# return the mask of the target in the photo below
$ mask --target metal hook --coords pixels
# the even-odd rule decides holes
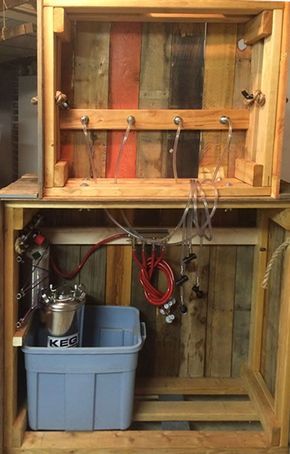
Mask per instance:
[[[183,119],[179,116],[175,116],[173,119],[174,124],[177,126],[176,134],[175,136],[173,148],[168,151],[173,154],[172,161],[173,159],[173,174],[176,181],[178,179],[177,166],[177,150],[180,136],[181,130],[183,126]]]
[[[219,170],[222,164],[225,152],[227,149],[227,153],[229,153],[230,149],[233,128],[231,118],[225,115],[222,115],[219,120],[222,125],[228,125],[228,134],[227,143],[220,155],[213,175],[212,180],[214,182],[216,181]]]
[[[129,115],[127,118],[127,123],[128,125],[122,140],[120,144],[117,160],[115,168],[115,181],[113,182],[117,183],[117,176],[118,178],[120,164],[124,149],[126,143],[128,139],[130,131],[131,131],[133,125],[134,126],[136,122],[136,121],[135,117],[133,115]]]

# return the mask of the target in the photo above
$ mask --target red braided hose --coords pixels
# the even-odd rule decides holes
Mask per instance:
[[[164,260],[162,256],[156,257],[154,251],[150,257],[146,259],[144,254],[142,252],[142,264],[139,260],[134,251],[133,255],[133,259],[140,269],[139,280],[143,288],[144,294],[147,301],[151,304],[157,306],[163,305],[170,300],[173,294],[174,290],[174,282],[175,284],[174,275],[172,269],[168,263]],[[166,279],[167,283],[167,288],[164,293],[157,289],[152,285],[151,281],[155,270],[161,271],[164,275]]]

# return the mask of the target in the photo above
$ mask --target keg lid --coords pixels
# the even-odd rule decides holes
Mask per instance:
[[[72,286],[67,285],[58,287],[54,287],[51,284],[48,289],[42,289],[40,293],[40,304],[48,307],[48,306],[56,310],[71,310],[80,304],[84,304],[86,295],[84,288],[82,284]]]

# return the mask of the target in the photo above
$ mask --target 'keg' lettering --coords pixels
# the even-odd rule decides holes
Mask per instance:
[[[78,334],[74,334],[69,336],[63,337],[56,337],[48,336],[48,339],[47,346],[51,348],[64,348],[77,347],[79,344],[79,339]]]

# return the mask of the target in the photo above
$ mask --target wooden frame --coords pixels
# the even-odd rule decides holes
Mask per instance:
[[[131,200],[135,203],[138,198],[143,200],[145,204],[155,201],[166,202],[172,201],[173,193],[175,200],[183,201],[187,200],[189,189],[188,180],[159,179],[133,178],[131,182],[123,178],[114,183],[106,178],[88,181],[84,186],[82,180],[70,177],[71,163],[66,166],[59,157],[60,131],[81,130],[80,117],[84,114],[89,115],[90,121],[89,127],[95,130],[126,130],[126,118],[133,114],[136,118],[135,130],[172,130],[176,128],[172,120],[177,115],[184,115],[184,129],[225,130],[226,126],[219,124],[220,115],[228,115],[233,121],[233,129],[246,129],[246,139],[244,157],[239,156],[234,164],[234,173],[231,179],[226,178],[218,186],[220,197],[225,199],[259,197],[277,197],[279,193],[279,164],[281,160],[282,139],[283,133],[278,125],[283,124],[285,105],[283,96],[287,70],[289,7],[282,2],[241,2],[234,5],[229,2],[205,2],[194,1],[182,6],[174,0],[169,4],[149,2],[139,7],[133,0],[121,5],[117,2],[96,3],[91,1],[81,3],[66,1],[52,1],[48,0],[43,2],[43,12],[44,34],[43,38],[44,86],[44,199],[48,201],[65,199],[70,201],[109,200],[122,202]],[[163,109],[145,110],[75,109],[59,113],[55,105],[54,95],[59,86],[59,75],[60,43],[71,39],[71,20],[80,20],[121,21],[122,15],[126,21],[200,21],[214,23],[245,23],[242,35],[247,43],[252,46],[252,72],[253,92],[259,87],[266,96],[267,101],[264,107],[241,108],[229,110],[225,108],[180,111]],[[212,174],[212,165],[208,165],[206,171],[201,168],[200,177]],[[210,185],[205,187],[206,194],[211,198],[212,190]],[[280,62],[280,55],[284,56]]]
[[[198,421],[261,421],[262,431],[171,431],[147,431],[139,430],[120,432],[116,431],[84,433],[78,432],[69,433],[59,432],[26,432],[27,416],[25,407],[19,408],[17,404],[17,358],[16,349],[12,347],[16,318],[17,267],[14,249],[16,233],[24,227],[36,212],[33,208],[18,208],[12,202],[5,207],[5,282],[4,286],[5,304],[5,454],[32,453],[42,454],[75,452],[93,454],[101,451],[105,453],[130,452],[134,453],[149,452],[157,448],[162,452],[182,453],[187,452],[199,454],[205,452],[213,454],[219,452],[240,454],[269,453],[286,454],[288,441],[288,424],[290,401],[289,359],[290,351],[290,337],[288,331],[288,325],[290,316],[289,295],[287,280],[290,270],[289,252],[287,250],[283,264],[281,292],[281,314],[279,318],[276,382],[274,394],[270,392],[261,371],[261,357],[263,349],[263,332],[265,325],[266,292],[260,289],[259,283],[265,271],[270,238],[269,227],[271,223],[284,231],[287,239],[290,235],[290,210],[272,209],[259,212],[256,234],[245,234],[242,241],[256,243],[255,287],[253,289],[253,298],[256,304],[252,312],[250,356],[249,361],[240,378],[213,378],[187,379],[166,377],[139,381],[136,392],[137,397],[134,418],[136,422],[155,421]],[[163,395],[195,395],[194,401],[173,402],[169,400],[154,401],[154,396]],[[221,241],[231,241],[223,233],[216,232]],[[198,400],[197,396],[211,396],[208,403]],[[227,397],[223,400],[216,401],[214,396],[233,396],[230,402]],[[88,237],[79,231],[78,235],[82,234],[85,242],[92,241]],[[61,238],[71,241],[64,233]],[[234,396],[245,396],[242,401]],[[41,207],[45,209],[46,203],[42,202]],[[91,236],[99,233],[91,231]],[[239,237],[235,236],[234,242],[238,241]],[[63,241],[56,237],[55,242]]]

